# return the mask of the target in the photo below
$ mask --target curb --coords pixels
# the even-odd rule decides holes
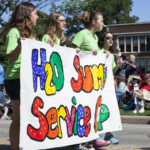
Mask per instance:
[[[127,116],[123,115],[122,117],[121,115],[121,119],[122,123],[136,124],[150,124],[150,116]]]

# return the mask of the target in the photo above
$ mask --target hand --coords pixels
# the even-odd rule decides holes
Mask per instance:
[[[49,39],[48,41],[48,45],[49,43],[51,47],[52,46],[53,48],[54,44],[54,43],[52,39]]]
[[[78,53],[82,50],[79,48],[74,48],[76,49],[76,53]]]
[[[69,43],[71,40],[71,35],[69,35],[66,40],[66,43]]]
[[[117,65],[119,66],[123,65],[124,62],[123,61],[121,57],[117,59]]]
[[[97,51],[93,49],[90,51],[92,51],[93,55],[97,55]]]

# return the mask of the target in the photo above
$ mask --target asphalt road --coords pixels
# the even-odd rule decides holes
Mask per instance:
[[[100,149],[109,150],[150,150],[150,124],[123,124],[123,130],[118,132],[115,132],[113,133],[116,138],[120,140],[120,144],[116,145],[111,145]],[[0,120],[0,150],[10,150],[9,133],[8,135],[9,126],[11,121],[9,120]],[[61,149],[65,150],[68,148],[61,148]]]

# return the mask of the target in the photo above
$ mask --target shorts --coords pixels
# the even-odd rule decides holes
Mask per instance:
[[[20,100],[20,79],[14,79],[10,80],[6,80],[4,81],[5,89],[7,94],[13,102],[13,100]]]

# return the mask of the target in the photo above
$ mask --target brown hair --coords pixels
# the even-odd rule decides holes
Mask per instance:
[[[113,35],[111,32],[107,31],[106,33],[105,31],[99,39],[98,44],[101,49],[104,47],[104,40],[107,34],[109,33]],[[113,47],[112,45],[109,49],[109,51],[113,53]]]
[[[6,35],[11,28],[15,27],[19,30],[21,37],[29,38],[30,37],[36,37],[35,33],[32,28],[30,20],[30,16],[33,10],[34,11],[36,9],[34,5],[32,3],[24,2],[20,4],[15,8],[15,9],[7,26],[6,27],[5,32],[6,30],[5,37]]]
[[[46,32],[45,33],[49,35],[55,44],[56,41],[56,37],[57,27],[57,20],[60,16],[64,16],[62,13],[58,12],[54,12],[52,13],[51,13],[48,20],[49,20],[49,21],[46,28]],[[61,41],[64,41],[64,32],[62,32],[60,38]]]
[[[101,12],[85,12],[81,14],[78,19],[79,19],[79,21],[83,23],[85,26],[86,27],[90,26],[92,22],[93,19],[98,19],[96,18],[100,15],[103,16]]]

